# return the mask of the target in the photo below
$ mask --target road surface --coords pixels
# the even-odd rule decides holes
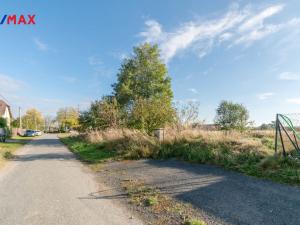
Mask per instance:
[[[0,172],[0,224],[3,225],[128,225],[135,225],[142,224],[139,220],[134,218],[128,211],[114,201],[107,199],[96,199],[91,196],[100,190],[105,188],[95,181],[94,176],[79,162],[75,159],[74,155],[63,146],[55,135],[45,135],[37,139],[32,141],[23,148],[15,160],[9,163],[7,167]]]
[[[109,163],[98,173],[98,177],[105,181],[107,179],[112,187],[118,186],[119,181],[133,179],[143,180],[146,185],[160,189],[161,192],[171,196],[181,201],[189,203],[199,210],[199,216],[203,218],[208,224],[245,225],[300,225],[300,188],[276,183],[243,175],[238,173],[222,169],[222,168],[213,166],[187,163],[174,160],[140,160],[136,161],[113,162]]]

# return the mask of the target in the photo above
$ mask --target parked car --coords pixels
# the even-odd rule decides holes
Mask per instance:
[[[35,130],[35,135],[37,136],[41,136],[42,134],[42,132],[38,130]]]
[[[28,137],[32,137],[36,136],[36,132],[33,130],[26,130],[24,136]]]
[[[2,128],[0,128],[0,142],[5,142],[7,137],[7,133],[6,129]]]

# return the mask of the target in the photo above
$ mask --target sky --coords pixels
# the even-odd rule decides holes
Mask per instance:
[[[32,107],[38,108],[44,115],[55,115],[58,108],[68,106],[78,107],[81,111],[87,109],[91,101],[98,99],[112,92],[111,84],[115,82],[118,71],[123,60],[131,55],[133,47],[147,41],[159,45],[162,60],[166,63],[172,82],[172,88],[174,92],[174,101],[179,102],[197,101],[200,105],[200,117],[208,123],[213,122],[216,108],[222,99],[244,104],[249,110],[251,120],[258,124],[274,120],[276,113],[300,113],[300,0],[272,1],[243,1],[223,0],[217,1],[177,0],[130,0],[126,1],[118,0],[103,1],[91,0],[83,1],[65,0],[37,1],[29,0],[25,1],[1,0],[0,19],[6,14],[35,14],[35,25],[0,25],[0,94],[10,103],[15,117],[19,106],[23,112]]]

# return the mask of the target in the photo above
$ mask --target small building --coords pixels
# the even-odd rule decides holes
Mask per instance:
[[[10,107],[6,102],[0,99],[0,117],[5,118],[7,121],[7,123],[8,126],[9,128],[12,121],[12,115]]]

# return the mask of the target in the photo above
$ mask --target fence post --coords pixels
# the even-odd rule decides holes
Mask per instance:
[[[165,136],[165,132],[164,128],[157,128],[159,129],[155,129],[154,132],[154,136],[161,142],[163,142],[165,137],[163,136]]]

